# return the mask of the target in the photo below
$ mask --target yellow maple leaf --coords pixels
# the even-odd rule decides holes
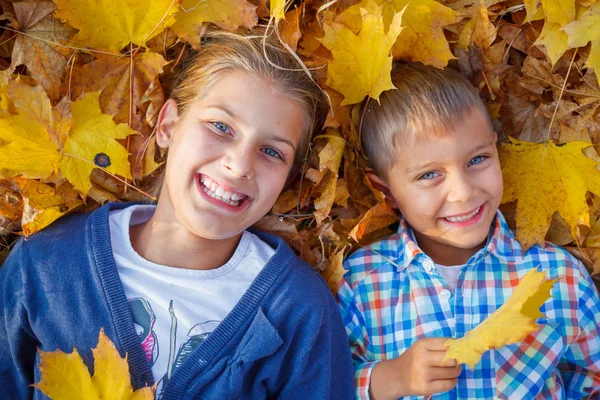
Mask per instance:
[[[553,65],[554,65],[567,50],[571,48],[568,42],[569,38],[568,34],[563,30],[564,25],[554,22],[550,20],[546,20],[542,31],[534,44],[537,45],[544,45],[546,49],[548,57],[549,57]],[[583,7],[577,7],[575,19],[579,19],[587,9]]]
[[[55,400],[77,400],[84,399],[88,400],[115,399],[125,400],[134,399],[145,399],[150,400],[154,399],[154,389],[149,387],[143,388],[134,392],[131,386],[127,358],[121,358],[117,349],[101,329],[97,347],[92,350],[94,357],[94,376],[90,377],[89,371],[75,347],[72,353],[65,353],[59,349],[53,352],[45,352],[39,349],[41,380],[33,385],[47,396]]]
[[[147,1],[131,0],[93,0],[83,1],[55,0],[57,7],[55,17],[67,22],[79,31],[72,39],[87,47],[118,52],[130,43],[142,46],[146,41],[160,33],[175,21],[174,15],[178,10],[179,0],[151,0]]]
[[[326,84],[342,94],[344,98],[341,105],[353,104],[362,101],[367,95],[377,100],[382,92],[394,88],[390,75],[392,63],[391,49],[401,30],[402,12],[395,14],[392,22],[387,33],[384,32],[384,24],[382,18],[382,7],[377,5],[374,1],[368,0],[360,10],[362,21],[360,32],[356,35],[344,25],[334,22],[324,25],[325,36],[320,39],[321,43],[332,52],[333,59],[329,64]]]
[[[376,0],[377,4],[382,6],[382,13],[385,30],[389,27],[397,13],[404,11],[402,15],[402,30],[395,43],[392,52],[394,58],[400,58],[407,61],[417,61],[440,68],[445,67],[450,59],[455,59],[450,50],[448,41],[444,35],[443,28],[459,21],[460,17],[455,11],[434,0]],[[355,33],[359,31],[361,26],[360,10],[369,0],[364,1],[345,10],[336,20],[344,24]]]
[[[124,139],[128,136],[137,133],[124,124],[115,124],[110,115],[103,114],[99,107],[99,92],[93,92],[84,95],[72,104],[73,124],[64,148],[60,166],[61,174],[72,183],[74,187],[85,195],[91,186],[89,177],[93,169],[97,166],[102,167],[110,172],[127,178],[131,178],[130,168],[127,150],[114,139]]]
[[[274,18],[276,23],[283,19],[285,20],[285,14],[286,0],[270,0],[270,13],[273,18]]]
[[[485,351],[497,348],[524,340],[528,335],[538,329],[539,325],[535,321],[539,318],[545,318],[538,308],[550,297],[550,291],[556,280],[544,280],[546,274],[535,269],[525,274],[510,297],[502,306],[488,317],[474,329],[466,333],[465,337],[458,339],[449,339],[443,344],[449,347],[443,360],[454,359],[460,364],[465,363],[473,370]]]
[[[57,189],[36,180],[23,178],[18,176],[13,179],[20,188],[23,199],[23,212],[21,226],[26,237],[44,228],[59,218],[75,208],[84,203],[76,197],[76,192],[70,193],[66,193],[69,189],[62,185]],[[64,197],[72,197],[69,199]]]
[[[503,203],[517,201],[516,221],[517,225],[516,237],[526,249],[536,243],[543,243],[554,212],[558,212],[568,225],[574,238],[579,237],[577,225],[590,226],[589,208],[586,201],[587,190],[600,196],[600,173],[596,168],[597,163],[584,155],[583,150],[591,145],[589,143],[573,142],[558,146],[552,142],[538,144],[521,141],[510,138],[511,143],[500,145],[500,160],[503,168],[504,190]]]
[[[576,15],[576,9],[575,0],[540,0],[544,11],[545,21],[552,23],[556,23],[563,26],[573,21]]]
[[[73,120],[65,126],[64,121],[59,120],[63,114],[48,110],[49,104],[32,98],[30,106],[26,102],[26,96],[21,99],[15,99],[16,104],[22,113],[14,115],[4,111],[0,112],[0,138],[5,144],[0,149],[0,175],[9,178],[19,174],[29,178],[46,178],[54,172],[59,172],[73,184],[75,188],[85,196],[91,186],[89,178],[91,172],[96,166],[105,168],[108,172],[130,178],[131,174],[127,150],[113,139],[123,139],[137,132],[123,124],[115,124],[110,115],[103,114],[99,107],[99,92],[93,92],[84,95],[79,99],[71,104]],[[64,146],[61,138],[51,136],[52,126],[57,130],[70,130],[64,139]],[[33,96],[45,96],[43,91],[20,89]]]
[[[572,48],[585,46],[589,42],[591,42],[591,50],[586,63],[585,67],[594,69],[599,83],[600,83],[600,3],[599,1],[584,13],[579,20],[571,22],[562,29],[568,34],[568,46]]]
[[[27,115],[14,115],[3,111],[0,115],[0,139],[9,143],[0,148],[0,173],[7,178],[21,174],[29,178],[46,178],[53,172],[57,171],[61,156],[57,144],[53,142],[43,124],[35,116]]]
[[[200,46],[201,30],[203,23],[213,23],[223,29],[230,31],[236,31],[240,25],[249,29],[256,25],[257,21],[256,6],[245,0],[230,0],[226,1],[218,0],[207,0],[203,1],[193,0],[184,0],[181,5],[181,10],[176,16],[176,21],[170,28],[181,38],[187,41],[192,47],[197,48]]]

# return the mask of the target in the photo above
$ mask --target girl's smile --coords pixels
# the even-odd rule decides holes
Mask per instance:
[[[226,211],[237,212],[241,211],[249,205],[252,200],[250,197],[239,190],[230,186],[223,185],[205,175],[199,173],[197,176],[197,181],[200,193],[204,195],[207,201],[226,210]]]

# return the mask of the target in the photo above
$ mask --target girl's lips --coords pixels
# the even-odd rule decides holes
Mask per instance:
[[[212,197],[206,192],[207,188],[203,185],[202,180],[202,174],[197,174],[196,179],[196,184],[202,198],[211,204],[230,212],[236,213],[245,210],[251,202],[250,196],[247,196],[243,199],[240,202],[237,206],[233,205]]]
[[[473,225],[479,222],[483,215],[486,208],[486,202],[480,206],[478,211],[472,217],[467,220],[463,221],[451,221],[446,218],[459,218],[464,216],[468,216],[471,213],[477,209],[465,214],[450,217],[440,218],[444,223],[452,225],[454,227],[465,227]]]

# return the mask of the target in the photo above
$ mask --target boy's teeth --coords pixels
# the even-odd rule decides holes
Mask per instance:
[[[480,207],[477,208],[477,209],[470,213],[469,214],[457,217],[448,217],[444,218],[451,222],[465,222],[469,220],[475,216],[480,210]]]
[[[217,190],[214,190],[217,196],[222,197],[223,193],[224,193],[224,189],[220,186],[215,189]]]

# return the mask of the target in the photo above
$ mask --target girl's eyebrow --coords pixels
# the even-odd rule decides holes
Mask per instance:
[[[220,110],[229,115],[232,119],[236,120],[240,120],[239,119],[238,115],[224,106],[218,105],[210,105],[205,108],[211,108]]]
[[[220,105],[210,105],[205,108],[209,108],[217,109],[221,111],[222,111],[228,115],[233,119],[239,122],[239,118],[237,114],[225,107]],[[273,135],[268,138],[271,140],[284,143],[289,145],[294,151],[295,153],[296,149],[296,145],[294,145],[291,141],[284,137],[275,135]]]
[[[281,142],[287,144],[292,147],[293,150],[296,151],[296,147],[292,142],[285,138],[280,136],[273,136],[268,139],[270,139],[274,141]]]

